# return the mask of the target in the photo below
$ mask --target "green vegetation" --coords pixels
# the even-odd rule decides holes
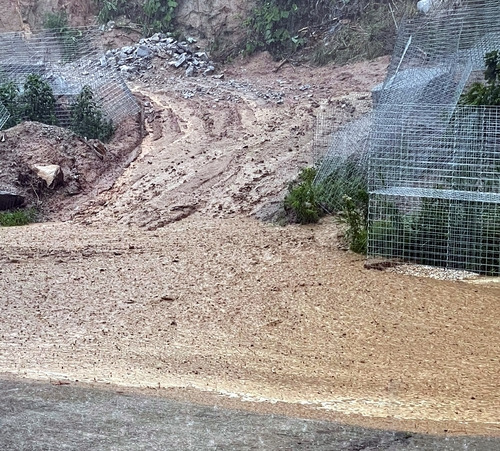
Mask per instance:
[[[281,54],[288,51],[296,50],[305,41],[294,32],[295,24],[300,12],[296,1],[292,0],[271,0],[258,2],[258,6],[254,9],[252,15],[243,23],[249,30],[247,43],[245,49],[247,53],[252,53],[257,50],[268,50],[275,54]]]
[[[84,86],[71,108],[71,130],[75,133],[83,137],[90,139],[98,139],[104,142],[109,141],[115,131],[111,120],[106,120],[100,107],[95,100],[93,92],[89,86]]]
[[[175,0],[145,0],[143,5],[144,17],[143,22],[144,34],[148,35],[157,32],[165,32],[170,31],[171,25],[175,16],[175,11],[178,5]]]
[[[178,4],[175,0],[145,0],[132,2],[124,0],[94,0],[99,9],[98,21],[104,24],[111,20],[114,20],[121,16],[130,18],[143,27],[144,34],[147,35],[157,32],[166,32],[171,31],[172,24],[175,18],[175,14]]]
[[[79,30],[70,28],[66,12],[61,11],[56,13],[47,13],[44,18],[43,27],[58,34],[63,51],[63,57],[64,61],[71,61],[78,57],[78,47],[83,38],[83,33]]]
[[[55,99],[50,85],[37,74],[29,74],[26,80],[21,94],[14,82],[10,82],[0,85],[0,101],[10,113],[10,117],[4,127],[8,128],[16,125],[25,120],[36,121],[51,125],[57,124],[55,109]],[[71,123],[70,127],[73,132],[83,137],[91,139],[98,139],[104,142],[109,141],[114,132],[113,122],[106,119],[89,86],[84,86],[70,110]]]
[[[415,11],[415,2],[408,0],[395,0],[388,3],[375,0],[327,0],[319,2],[312,0],[259,0],[250,17],[243,22],[248,31],[245,43],[245,53],[251,53],[257,50],[267,50],[277,58],[287,57],[301,49],[305,51],[296,57],[311,60],[316,64],[321,65],[333,61],[340,63],[363,59],[371,59],[391,53],[393,49],[397,26],[402,17]]]
[[[21,209],[10,211],[0,212],[0,227],[16,226],[20,226],[28,224],[34,222],[36,218],[37,212],[33,207],[29,209]]]
[[[43,28],[62,33],[67,31],[69,28],[67,13],[65,11],[61,11],[56,13],[47,13],[44,18],[43,24]]]
[[[14,126],[18,124],[22,121],[22,110],[21,106],[19,102],[19,91],[15,83],[10,82],[0,85],[0,103],[7,109],[10,114],[8,121],[4,124],[4,128],[9,128]]]
[[[55,114],[55,105],[56,103],[51,86],[40,76],[35,74],[28,75],[24,84],[23,91],[21,98],[21,103],[22,115],[25,120],[36,121],[51,125],[57,124],[57,120]]]
[[[10,118],[4,126],[6,128],[14,126],[25,120],[36,121],[52,125],[57,123],[55,112],[55,99],[50,85],[40,76],[36,74],[31,74],[27,76],[21,93],[15,83],[9,82],[0,85],[0,101],[10,113]]]
[[[481,105],[494,106],[500,106],[500,52],[495,50],[486,54],[484,58],[486,68],[484,72],[485,83],[481,83],[477,82],[472,85],[468,91],[461,96],[460,103],[464,105],[481,106]]]
[[[345,237],[350,249],[354,252],[361,254],[366,254],[367,250],[368,236],[368,192],[360,190],[355,198],[345,195],[343,197],[344,206],[341,212],[341,220],[347,225],[347,229],[345,233]]]
[[[316,223],[319,219],[321,211],[319,206],[316,187],[314,185],[314,180],[316,173],[315,168],[305,168],[300,172],[297,180],[289,184],[288,193],[284,201],[285,210],[291,223],[296,222],[302,224]]]

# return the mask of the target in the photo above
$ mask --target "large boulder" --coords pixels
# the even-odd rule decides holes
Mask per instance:
[[[43,180],[48,188],[56,188],[64,183],[64,175],[60,166],[58,165],[35,165],[34,169],[39,178]]]

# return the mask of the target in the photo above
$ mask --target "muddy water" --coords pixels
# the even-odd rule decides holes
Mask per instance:
[[[0,380],[0,449],[4,451],[33,450],[192,450],[351,450],[458,450],[491,451],[500,448],[500,438],[482,437],[444,437],[360,428],[323,421],[307,420],[210,407],[158,398],[70,386]]]

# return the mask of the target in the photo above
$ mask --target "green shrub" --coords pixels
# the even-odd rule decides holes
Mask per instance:
[[[350,249],[354,252],[361,254],[366,254],[367,250],[368,234],[368,230],[367,226],[368,220],[368,201],[369,199],[367,191],[359,191],[355,198],[345,195],[343,197],[344,206],[341,213],[341,220],[347,225],[347,229],[345,233],[345,237]]]
[[[23,92],[20,98],[22,115],[25,120],[36,121],[51,125],[57,124],[55,113],[55,105],[56,103],[51,86],[37,74],[28,75],[23,88]]]
[[[104,24],[122,15],[127,15],[127,7],[130,2],[126,0],[94,0],[100,10],[97,17],[99,22],[100,23]]]
[[[259,2],[258,6],[254,9],[251,15],[244,23],[249,32],[246,48],[246,53],[252,53],[257,50],[268,50],[275,54],[285,52],[290,50],[294,50],[304,42],[294,31],[295,19],[299,14],[299,8],[296,1],[292,0],[268,0]]]
[[[22,121],[22,110],[20,106],[20,94],[18,88],[14,82],[10,82],[0,85],[0,103],[7,109],[10,114],[9,120],[5,123],[3,128],[9,128],[14,126],[18,124]]]
[[[147,35],[157,32],[165,32],[170,31],[170,28],[175,16],[175,11],[178,5],[178,3],[174,0],[145,0],[143,6],[143,11],[144,15],[143,22],[144,34]]]
[[[355,158],[350,158],[345,161],[339,167],[318,183],[317,187],[319,200],[323,208],[330,213],[337,213],[343,210],[345,205],[344,195],[348,196],[354,199],[358,203],[358,198],[362,198],[367,190],[367,168]]]
[[[50,12],[45,15],[43,24],[43,28],[52,30],[58,32],[62,33],[68,30],[69,26],[67,13],[64,11],[54,13]]]
[[[99,8],[98,21],[104,24],[121,16],[128,17],[143,27],[144,34],[147,35],[157,32],[166,32],[171,31],[172,22],[175,20],[175,14],[178,4],[176,0],[147,0],[132,2],[124,0],[94,0]]]
[[[477,82],[472,85],[468,91],[461,96],[460,103],[464,105],[468,105],[479,106],[483,105],[496,106],[500,106],[500,52],[495,50],[486,54],[484,58],[486,68],[484,72],[485,84]]]
[[[90,139],[98,139],[104,142],[109,141],[115,131],[111,120],[106,120],[100,107],[95,100],[93,92],[89,86],[84,86],[71,108],[71,130],[75,133],[83,137]]]
[[[290,218],[291,222],[296,222],[301,224],[316,223],[319,219],[321,210],[318,203],[317,194],[317,190],[313,183],[316,173],[315,168],[304,168],[300,173],[297,180],[289,185],[289,191],[284,201],[285,210]]]
[[[36,218],[36,210],[31,208],[32,209],[21,209],[12,211],[0,212],[0,226],[4,227],[13,226],[20,226],[28,224],[34,222]]]

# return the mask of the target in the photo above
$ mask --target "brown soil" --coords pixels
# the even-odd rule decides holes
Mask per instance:
[[[273,216],[290,180],[310,161],[315,117],[322,108],[332,108],[337,124],[370,109],[369,89],[383,78],[387,59],[340,68],[279,67],[265,54],[246,62],[237,62],[225,69],[225,78],[185,79],[160,66],[132,87],[145,96],[148,134],[137,157],[108,191],[88,190],[69,198],[72,202],[48,209],[49,218],[74,217],[71,222],[54,222],[0,230],[0,372],[28,377],[180,390],[158,390],[161,394],[275,412],[335,419],[374,426],[434,432],[500,434],[498,371],[500,287],[433,280],[365,269],[362,258],[339,249],[337,224],[328,218],[317,225],[279,227],[259,220]],[[43,148],[47,140],[35,138]],[[89,186],[99,186],[97,176]]]

